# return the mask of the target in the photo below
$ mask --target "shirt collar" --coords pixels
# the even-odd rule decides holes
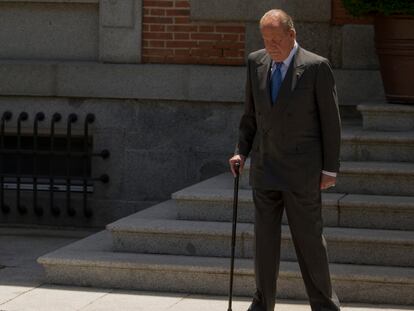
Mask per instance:
[[[294,55],[295,55],[298,48],[298,44],[296,40],[295,39],[294,46],[290,52],[290,53],[287,58],[283,61],[284,67],[285,65],[287,69],[288,68],[291,62]],[[272,60],[272,68],[275,64],[275,61]]]

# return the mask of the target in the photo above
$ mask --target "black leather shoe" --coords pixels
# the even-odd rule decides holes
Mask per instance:
[[[255,302],[252,302],[247,311],[265,311],[262,307],[261,305],[254,301]]]
[[[265,311],[265,309],[262,305],[262,300],[261,298],[262,296],[259,290],[256,290],[256,291],[253,296],[252,302],[247,311]]]

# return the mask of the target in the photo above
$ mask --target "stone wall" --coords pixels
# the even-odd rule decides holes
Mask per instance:
[[[227,162],[234,149],[238,121],[241,113],[241,105],[235,104],[138,100],[85,99],[38,97],[10,97],[2,96],[0,100],[0,116],[5,111],[11,111],[14,117],[7,125],[7,132],[15,132],[16,120],[19,113],[24,111],[29,114],[29,120],[23,123],[23,131],[27,133],[33,132],[33,117],[38,112],[44,112],[47,118],[39,123],[40,131],[49,132],[51,117],[55,111],[62,115],[62,122],[56,123],[56,131],[66,132],[66,119],[70,113],[76,113],[81,121],[89,113],[95,114],[96,119],[91,128],[90,133],[93,138],[93,152],[101,152],[104,148],[110,151],[109,159],[93,158],[92,167],[92,178],[107,173],[111,179],[107,184],[94,182],[94,192],[88,196],[94,215],[89,219],[84,216],[82,210],[82,195],[72,193],[72,205],[78,212],[72,217],[66,213],[65,192],[55,194],[55,205],[61,209],[61,215],[53,216],[49,208],[49,192],[39,192],[39,205],[45,209],[44,215],[40,217],[35,215],[33,211],[32,191],[22,191],[22,202],[29,210],[27,215],[19,215],[15,205],[16,190],[6,190],[6,203],[11,207],[11,214],[5,215],[0,210],[0,223],[31,223],[63,226],[98,227],[142,209],[157,202],[168,199],[171,193],[227,170]],[[82,133],[83,122],[75,122],[72,133]]]
[[[98,6],[93,3],[68,3],[6,2],[0,1],[0,42],[2,42],[0,49],[0,59],[6,59],[67,60],[94,61],[98,60]]]
[[[94,61],[124,63],[139,63],[141,59],[141,51],[142,5],[141,0],[124,0],[120,1],[104,0],[6,0],[0,0],[0,37],[2,44],[0,51],[0,58],[5,59],[85,61]]]
[[[228,65],[244,65],[245,43],[245,25],[242,23],[235,23],[195,22],[190,20],[190,0],[145,0],[143,4],[144,6],[143,19],[143,63],[168,63],[197,64]]]
[[[10,215],[0,214],[0,223],[33,223],[63,226],[103,226],[115,219],[132,213],[156,202],[167,199],[172,192],[227,170],[227,159],[234,149],[238,121],[243,107],[245,75],[244,59],[250,51],[263,47],[257,21],[265,11],[274,7],[282,7],[295,17],[299,43],[304,47],[328,57],[334,65],[342,116],[355,116],[355,105],[366,100],[380,100],[384,97],[373,44],[372,25],[348,25],[332,24],[331,0],[304,1],[250,0],[94,0],[0,0],[0,114],[9,109],[15,115],[26,110],[32,120],[36,112],[45,111],[47,125],[53,112],[60,112],[65,119],[69,113],[78,113],[81,120],[89,112],[96,114],[96,121],[93,125],[94,150],[110,149],[111,156],[108,160],[96,159],[93,164],[94,176],[106,173],[111,177],[108,184],[95,183],[94,193],[89,198],[95,215],[89,220],[81,214],[81,197],[72,197],[78,212],[74,218],[64,213],[56,217],[47,212],[41,217],[34,215],[31,209],[26,216],[18,215],[13,205],[15,193],[7,191],[7,200],[13,209]],[[191,32],[176,30],[177,25],[163,25],[147,18],[153,15],[173,14],[171,22],[182,21]],[[141,64],[156,56],[150,48],[164,48],[174,55],[184,53],[182,58],[168,58],[156,59],[160,64]],[[220,51],[220,57],[207,53],[203,56],[192,55],[192,50],[203,46]],[[160,9],[155,6],[161,2],[185,5],[181,8]],[[58,192],[56,204],[64,211],[65,201],[64,194]],[[27,190],[22,199],[29,208],[32,204],[32,194]],[[48,207],[47,192],[42,192],[39,197],[41,206]],[[167,39],[150,37],[152,33],[168,33]],[[221,64],[234,66],[205,65]]]

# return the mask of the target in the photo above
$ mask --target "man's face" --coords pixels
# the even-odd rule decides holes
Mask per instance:
[[[279,62],[284,61],[289,55],[294,45],[295,37],[296,35],[294,30],[287,30],[279,23],[270,23],[272,24],[264,25],[261,29],[261,31],[265,46],[268,53],[274,61]]]

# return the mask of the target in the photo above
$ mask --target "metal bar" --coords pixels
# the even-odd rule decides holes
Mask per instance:
[[[88,131],[88,125],[94,122],[95,118],[94,114],[88,114],[85,119],[84,126],[84,150],[83,150],[85,155],[83,161],[83,205],[84,215],[89,218],[92,216],[92,211],[87,205],[87,190],[88,174],[87,170],[88,168],[88,164],[91,157],[89,154],[89,147],[88,140],[89,136]]]
[[[67,188],[66,195],[66,205],[67,211],[70,216],[74,216],[76,214],[76,210],[72,207],[71,206],[71,197],[70,186],[71,180],[70,173],[70,169],[71,147],[71,133],[72,123],[76,122],[78,118],[77,119],[77,115],[72,113],[68,116],[67,123],[67,147],[66,152],[67,150],[66,161],[66,184]]]
[[[39,206],[38,207],[37,196],[37,191],[38,193],[37,184],[37,161],[38,153],[37,155],[38,143],[37,139],[38,137],[38,121],[42,121],[46,118],[45,117],[44,113],[40,112],[38,112],[35,117],[34,124],[33,145],[33,208],[36,215],[41,216],[43,215],[43,210],[44,209]]]
[[[16,172],[17,176],[16,201],[16,207],[20,214],[25,214],[27,213],[27,209],[26,207],[21,205],[20,200],[20,184],[21,162],[21,155],[20,152],[17,156],[17,167]],[[21,148],[21,123],[22,121],[26,121],[28,118],[28,114],[25,112],[21,112],[18,118],[17,131],[17,149],[20,150]]]
[[[50,142],[50,148],[49,153],[50,151],[49,162],[49,176],[50,190],[49,194],[50,210],[52,214],[52,215],[57,216],[60,214],[60,209],[54,205],[54,182],[53,167],[54,153],[55,155],[54,147],[55,127],[55,123],[60,121],[61,120],[61,116],[59,113],[55,113],[52,117],[51,123]]]
[[[17,155],[15,154],[33,155],[35,151],[31,150],[22,150],[20,151],[16,149],[9,149],[5,150],[0,150],[0,154],[6,154]],[[88,156],[100,157],[104,159],[108,157],[108,151],[106,150],[101,151],[103,152],[95,153],[89,153]],[[86,154],[82,151],[71,151],[71,156],[74,157],[84,157],[85,155]],[[35,154],[42,155],[49,155],[51,151],[42,150],[38,150]],[[54,151],[54,155],[61,156],[65,156],[67,155],[67,151]]]
[[[83,181],[84,178],[79,176],[71,175],[55,175],[53,176],[54,180],[59,179],[65,180],[69,177],[72,180],[76,180]],[[34,175],[32,174],[4,174],[2,175],[6,178],[15,178],[19,177],[24,178],[33,179]],[[87,180],[90,181],[99,181],[105,183],[107,183],[109,177],[105,174],[102,175],[98,177],[88,177]],[[38,179],[42,178],[46,179],[50,179],[50,175],[35,175]]]
[[[2,211],[4,214],[8,214],[10,211],[10,207],[4,203],[4,178],[3,173],[4,175],[3,166],[4,158],[3,154],[0,154],[0,207]],[[12,115],[12,113],[8,111],[7,111],[3,113],[1,120],[0,141],[0,151],[4,150],[5,146],[4,144],[5,128],[5,123],[11,119]]]
[[[48,184],[43,184],[39,182],[38,185],[38,191],[43,191],[62,192],[67,192],[66,185],[54,184],[53,188]],[[70,187],[70,191],[79,193],[84,191],[83,186],[84,185],[73,185],[73,183]],[[33,184],[21,183],[20,188],[22,190],[28,191],[32,191],[33,189]],[[14,183],[4,182],[4,188],[10,190],[15,190],[17,185]],[[93,186],[88,186],[87,191],[90,193],[92,193],[94,189]]]

